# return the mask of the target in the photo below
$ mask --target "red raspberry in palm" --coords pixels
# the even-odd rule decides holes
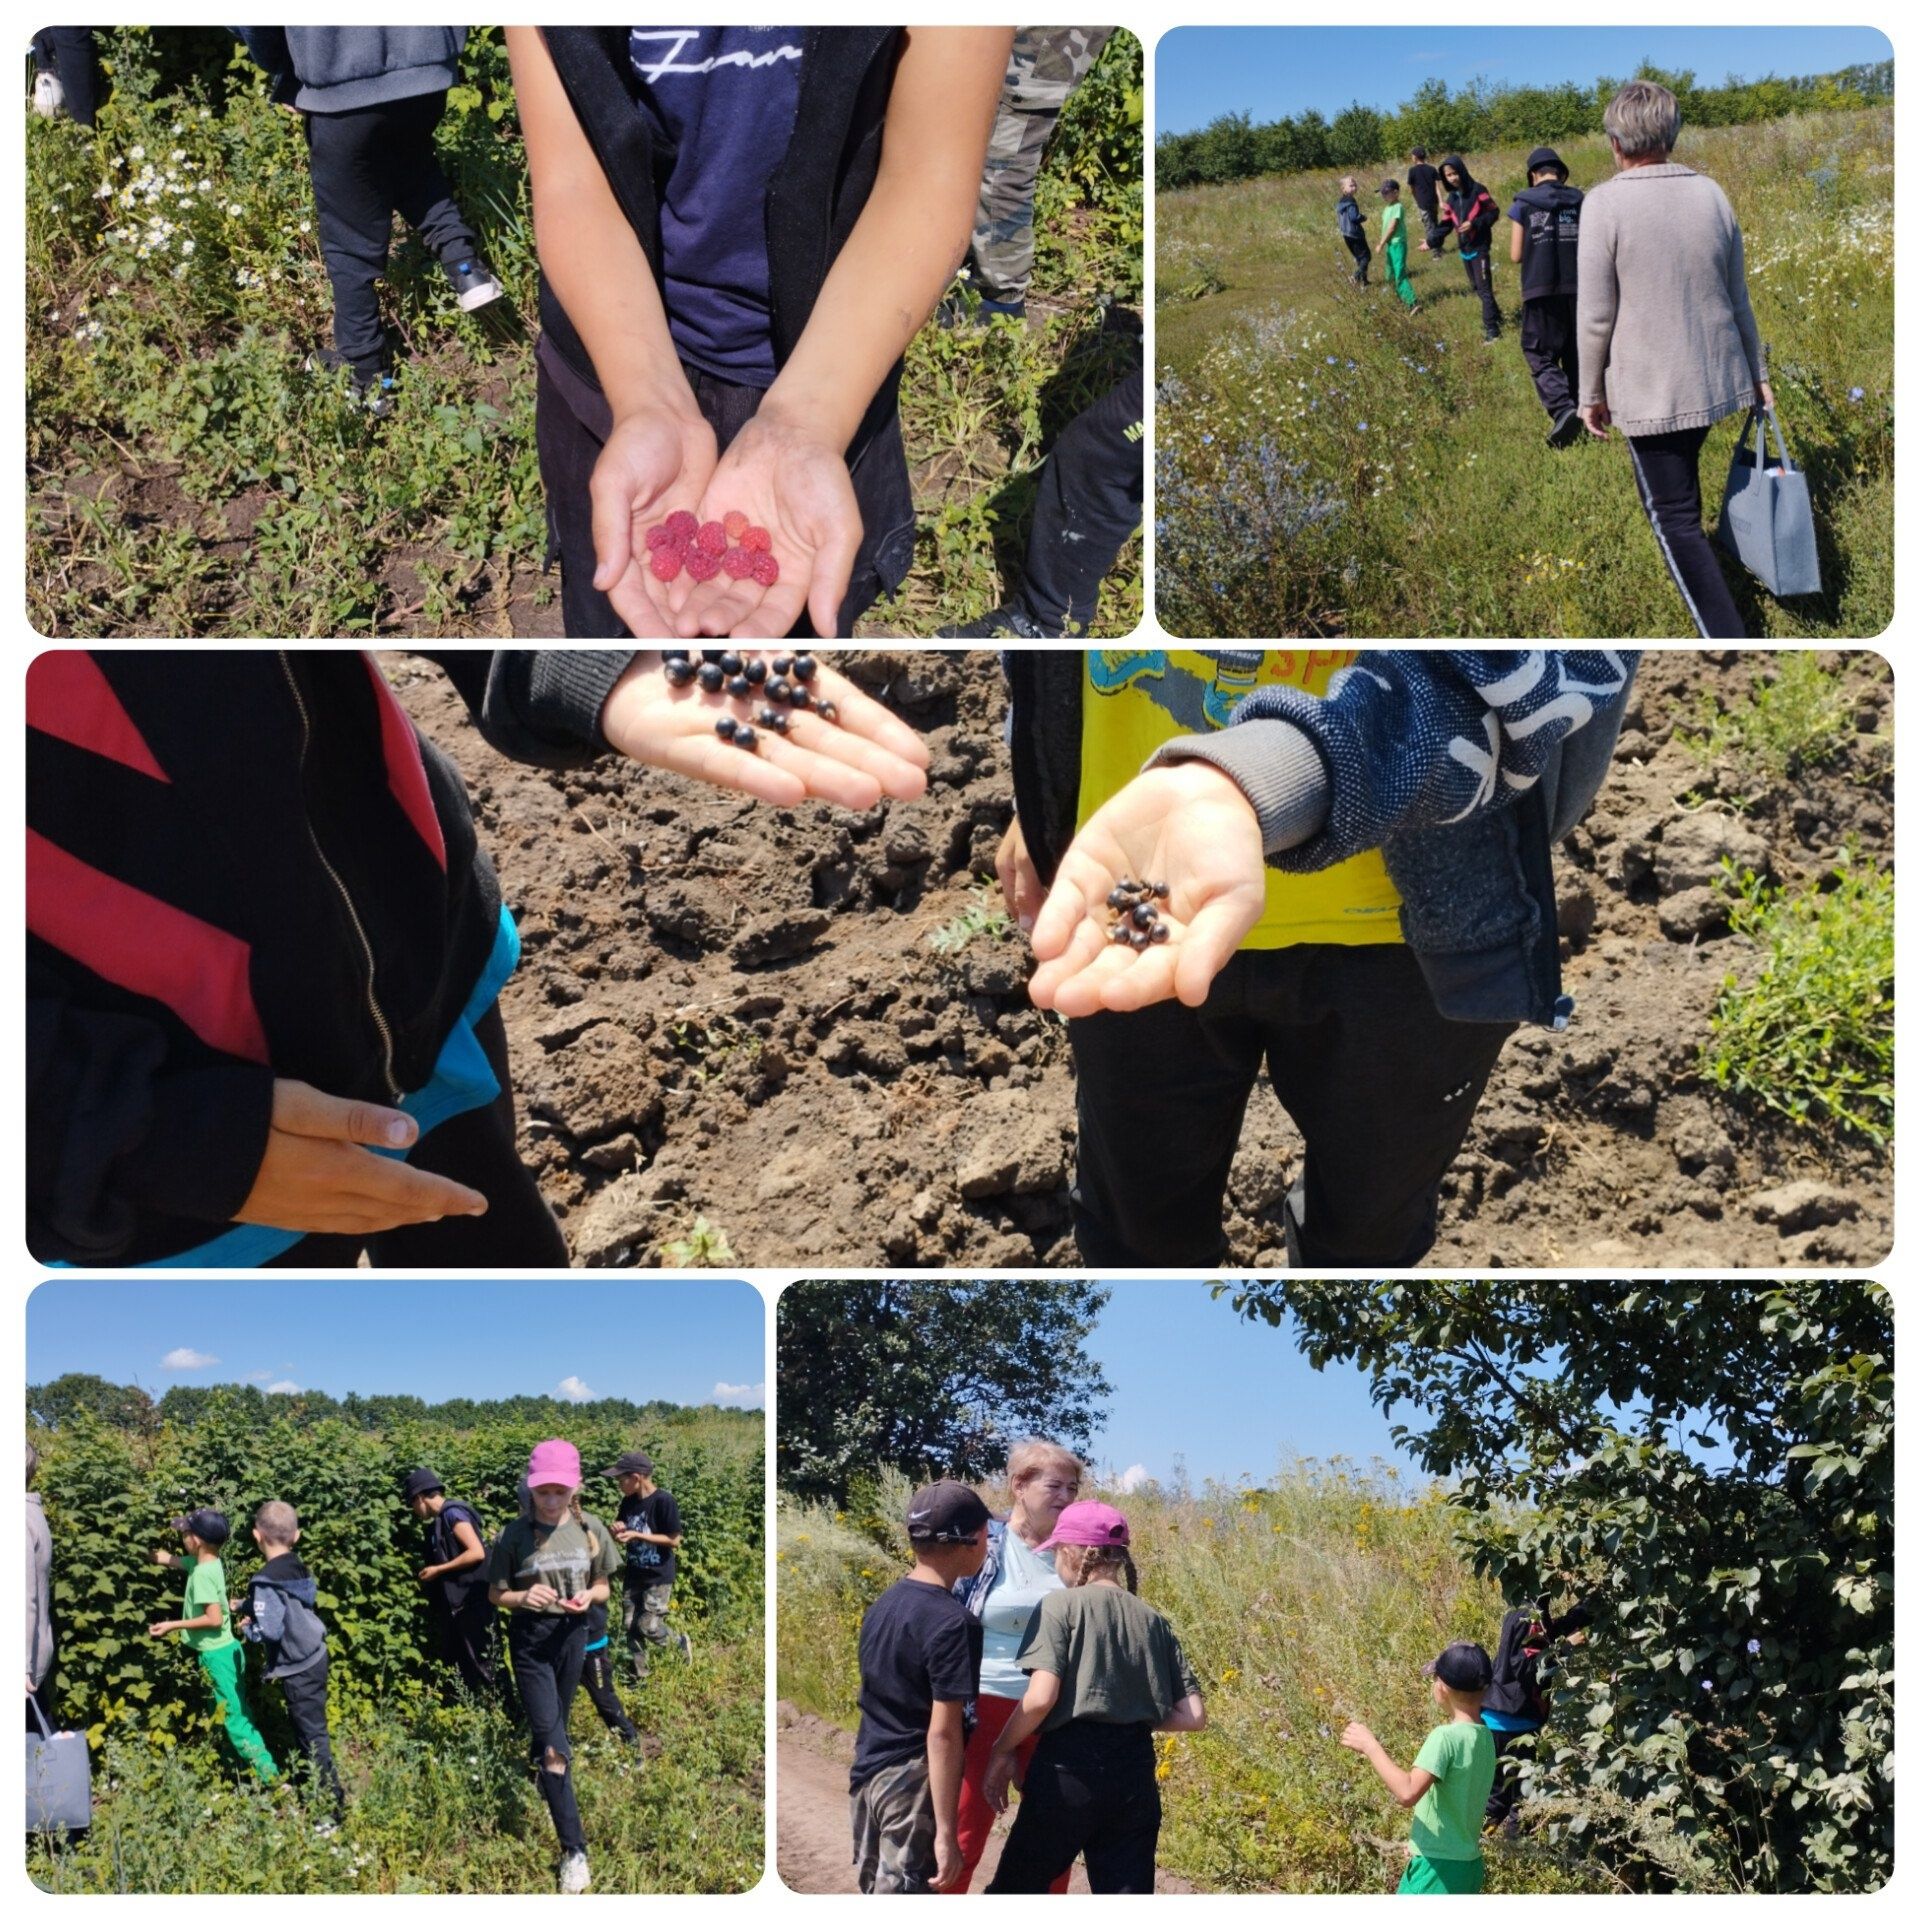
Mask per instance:
[[[729,540],[736,543],[740,541],[750,524],[746,515],[738,510],[731,510],[723,517],[723,525]]]
[[[703,549],[717,558],[726,551],[728,540],[724,526],[719,521],[709,521],[698,527],[697,544]]]
[[[737,580],[749,577],[752,573],[755,556],[747,548],[736,546],[731,548],[722,556],[721,563],[722,569],[729,577]]]
[[[655,552],[678,548],[684,544],[665,522],[649,528],[645,537],[645,544],[650,551]]]
[[[755,525],[749,525],[739,537],[741,545],[753,552],[771,552],[771,537],[768,529]]]
[[[678,544],[689,544],[698,533],[699,523],[696,516],[689,510],[681,509],[671,513],[663,524]]]
[[[696,582],[704,582],[713,578],[719,572],[720,564],[719,558],[703,546],[695,545],[687,550],[685,557],[685,566],[688,577]]]
[[[779,564],[770,551],[762,550],[753,553],[752,568],[752,577],[760,584],[767,587],[773,586],[779,578]]]
[[[669,545],[658,548],[651,554],[650,569],[655,578],[663,582],[670,582],[678,576],[682,567],[682,552],[678,547]]]

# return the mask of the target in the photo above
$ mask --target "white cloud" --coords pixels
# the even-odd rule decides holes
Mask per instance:
[[[575,1403],[589,1401],[598,1397],[594,1390],[578,1375],[570,1375],[560,1381],[555,1390],[557,1397]]]
[[[724,1407],[763,1409],[767,1401],[765,1383],[733,1385],[722,1381],[716,1382],[709,1397],[711,1403]]]
[[[299,1384],[291,1379],[283,1379],[265,1386],[264,1391],[269,1395],[287,1395],[300,1393],[304,1390]]]
[[[1123,1493],[1130,1493],[1151,1482],[1152,1476],[1143,1463],[1134,1463],[1119,1474],[1113,1482],[1114,1488]]]
[[[265,1369],[251,1371],[244,1375],[245,1382],[258,1384],[274,1380],[276,1370]]]
[[[190,1371],[203,1370],[219,1364],[218,1356],[201,1352],[189,1346],[181,1346],[171,1350],[163,1356],[159,1364],[163,1371]]]

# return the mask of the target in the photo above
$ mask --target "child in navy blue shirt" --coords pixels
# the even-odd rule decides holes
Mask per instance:
[[[1357,180],[1349,174],[1340,179],[1341,193],[1335,211],[1341,238],[1354,262],[1353,283],[1364,288],[1368,284],[1368,273],[1372,256],[1366,233],[1366,222],[1357,200]]]
[[[1553,148],[1535,148],[1528,158],[1529,183],[1510,206],[1510,260],[1520,268],[1522,303],[1521,347],[1538,395],[1551,420],[1548,444],[1563,449],[1582,435],[1577,399],[1579,384],[1576,324],[1578,238],[1582,191],[1567,184],[1567,167]]]

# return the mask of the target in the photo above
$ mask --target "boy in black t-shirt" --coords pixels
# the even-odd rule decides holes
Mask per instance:
[[[470,1504],[447,1497],[442,1480],[429,1468],[410,1471],[403,1486],[403,1500],[428,1529],[425,1562],[417,1574],[432,1607],[438,1655],[454,1667],[462,1686],[479,1698],[504,1692],[496,1662],[495,1613],[487,1598],[486,1547],[479,1517]]]
[[[637,1678],[647,1677],[650,1647],[677,1644],[683,1657],[690,1657],[690,1636],[669,1630],[666,1621],[677,1567],[676,1552],[683,1538],[680,1513],[673,1495],[654,1482],[652,1458],[640,1449],[622,1454],[605,1476],[616,1480],[623,1497],[611,1532],[625,1554],[624,1620]]]
[[[1581,437],[1582,427],[1577,405],[1579,382],[1576,324],[1578,231],[1583,193],[1567,184],[1567,169],[1554,149],[1536,147],[1528,159],[1529,183],[1507,212],[1511,221],[1510,260],[1520,267],[1523,308],[1521,346],[1538,395],[1553,422],[1548,438],[1551,446],[1562,449]]]
[[[1421,215],[1424,228],[1421,250],[1439,253],[1445,250],[1446,236],[1438,215],[1439,172],[1429,161],[1425,147],[1413,147],[1406,181],[1409,193]]]
[[[863,1620],[859,1646],[861,1719],[850,1777],[854,1860],[862,1893],[941,1892],[958,1878],[963,1865],[955,1831],[965,1743],[965,1711],[978,1692],[982,1625],[950,1591],[956,1581],[979,1572],[986,1558],[989,1511],[974,1491],[945,1479],[917,1493],[906,1517],[915,1568],[876,1599]]]

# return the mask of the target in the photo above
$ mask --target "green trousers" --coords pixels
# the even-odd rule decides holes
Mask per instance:
[[[1386,268],[1389,281],[1404,304],[1410,308],[1416,304],[1416,297],[1412,283],[1407,271],[1407,246],[1403,233],[1385,245]]]
[[[251,1768],[257,1778],[266,1783],[277,1779],[279,1770],[263,1738],[248,1716],[243,1697],[244,1648],[237,1645],[200,1651],[197,1656],[211,1692],[217,1717],[221,1720],[228,1743],[239,1760]]]

